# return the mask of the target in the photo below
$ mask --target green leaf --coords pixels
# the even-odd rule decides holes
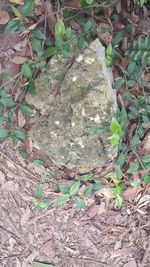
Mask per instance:
[[[22,13],[25,19],[26,16],[30,16],[29,15],[33,9],[35,2],[35,0],[29,0],[31,1],[27,0],[26,0],[24,5],[22,9]]]
[[[146,183],[150,183],[150,175],[146,174],[144,176],[144,182]]]
[[[58,185],[60,192],[62,192],[64,194],[68,194],[70,190],[70,187],[64,184],[59,184],[61,185]]]
[[[19,10],[14,6],[12,5],[11,7],[13,12],[18,19],[21,20],[23,19],[23,17]]]
[[[7,34],[11,32],[15,31],[19,28],[20,24],[19,20],[10,20],[5,28],[5,29],[4,33]]]
[[[136,148],[139,143],[139,141],[140,139],[138,134],[136,133],[131,140],[130,145],[131,145],[131,149],[132,149]]]
[[[54,265],[46,263],[34,262],[33,265],[33,267],[56,267]]]
[[[70,195],[68,194],[65,194],[61,195],[61,196],[57,198],[56,205],[59,206],[60,206],[68,202],[70,197]]]
[[[86,46],[85,36],[83,35],[79,35],[78,38],[78,47],[81,49],[85,48]]]
[[[116,34],[113,38],[112,42],[113,46],[115,46],[119,44],[122,40],[123,36],[123,31],[120,31],[116,33]]]
[[[80,181],[85,181],[83,182],[93,179],[93,176],[95,175],[91,174],[84,174],[86,175],[82,175],[79,177]]]
[[[65,35],[65,27],[64,22],[60,19],[58,19],[55,25],[55,38],[62,37]]]
[[[85,0],[87,4],[91,5],[95,0]]]
[[[76,207],[76,208],[80,209],[84,209],[86,206],[85,201],[81,198],[77,196],[76,199],[76,203],[75,201]]]
[[[137,162],[132,164],[127,171],[127,173],[131,174],[132,173],[136,172],[139,168],[139,163],[137,160]]]
[[[150,154],[148,154],[144,156],[142,160],[144,163],[150,163]]]
[[[42,184],[38,184],[35,188],[35,196],[37,199],[41,199],[44,195],[43,187]]]
[[[102,133],[106,131],[108,129],[106,127],[102,126],[99,125],[99,126],[94,127],[90,129],[90,132],[95,133]]]
[[[15,103],[11,98],[7,97],[2,97],[0,100],[1,103],[6,107],[12,107],[16,104]]]
[[[84,193],[84,195],[88,196],[92,194],[93,186],[93,184],[89,184],[91,185],[88,185],[85,189],[83,193]]]
[[[124,164],[126,160],[126,155],[123,153],[121,153],[115,163],[119,166],[122,167]]]
[[[142,184],[138,181],[131,181],[130,184],[132,187],[138,187]]]
[[[38,39],[34,37],[31,37],[31,44],[33,49],[37,54],[41,54],[42,50],[41,49],[41,41]]]
[[[31,32],[34,37],[40,40],[42,40],[46,39],[46,38],[43,32],[37,29],[33,30]]]
[[[38,209],[44,209],[48,208],[51,202],[52,201],[48,198],[45,199],[41,201],[40,200],[37,206]]]
[[[125,79],[123,78],[117,78],[114,83],[113,86],[114,89],[118,89],[124,85],[125,83]]]
[[[87,33],[91,30],[92,26],[92,24],[91,20],[89,20],[85,23],[83,28],[85,33]]]
[[[21,72],[24,77],[28,79],[32,78],[32,71],[30,65],[28,63],[24,63],[22,66],[22,68]]]
[[[25,139],[26,137],[26,136],[25,132],[19,130],[15,130],[13,133],[14,136],[20,139]]]
[[[123,175],[123,173],[121,169],[119,167],[115,172],[116,176],[119,180],[122,179]]]
[[[39,159],[35,159],[32,163],[36,166],[43,166],[44,165],[44,161]]]
[[[25,104],[21,104],[20,107],[20,109],[24,115],[29,116],[33,115],[33,112],[31,108],[29,108],[31,107]]]
[[[96,181],[93,185],[93,190],[98,191],[104,188],[106,186],[102,184],[98,181]]]
[[[0,128],[0,139],[4,139],[8,137],[10,135],[9,130],[8,130],[4,128]]]
[[[134,87],[136,85],[136,81],[134,80],[129,80],[127,81],[127,85],[130,89],[130,87]]]
[[[114,134],[110,137],[109,137],[111,145],[115,146],[118,145],[120,138],[120,136],[116,133]]]
[[[74,195],[78,193],[80,186],[81,183],[80,180],[76,182],[71,186],[69,193],[71,194],[69,195]]]
[[[121,126],[117,120],[117,119],[113,117],[111,120],[110,127],[110,131],[113,133],[119,133],[121,130]]]
[[[133,73],[134,73],[136,66],[136,62],[135,61],[131,61],[128,66],[127,69],[127,73],[128,71],[129,75]]]
[[[122,199],[120,195],[116,195],[115,199],[116,203],[116,205],[120,210],[122,206]]]
[[[31,96],[35,96],[36,94],[36,89],[34,81],[30,81],[27,88],[28,92]]]
[[[56,48],[54,47],[50,47],[48,48],[44,51],[43,55],[45,58],[49,58],[50,57],[56,53]]]

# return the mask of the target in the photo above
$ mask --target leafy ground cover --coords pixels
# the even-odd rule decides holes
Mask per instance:
[[[149,118],[150,114],[149,73],[150,60],[149,13],[149,1],[94,1],[90,0],[60,1],[37,1],[6,1],[1,3],[0,16],[0,61],[1,71],[0,78],[1,82],[0,95],[0,116],[1,160],[0,179],[2,194],[2,220],[1,227],[3,244],[1,248],[3,266],[31,266],[42,267],[53,265],[60,266],[96,266],[146,266],[150,265],[148,256],[149,246],[149,219],[150,147]],[[34,121],[34,115],[39,112],[26,102],[25,94],[36,95],[34,81],[39,72],[45,71],[47,60],[56,53],[61,53],[65,55],[69,53],[69,44],[74,38],[77,42],[80,50],[97,36],[106,48],[106,60],[108,67],[112,67],[114,78],[113,90],[117,90],[118,102],[118,115],[112,119],[110,126],[112,132],[111,143],[119,146],[118,156],[114,161],[100,169],[95,169],[91,173],[82,175],[71,170],[54,166],[49,158],[36,148],[27,134],[27,130]],[[44,232],[49,223],[47,216],[52,216],[53,228],[49,227],[47,240]],[[92,129],[97,132],[104,130],[101,124],[97,129]],[[101,247],[96,239],[96,234],[104,245]],[[15,255],[18,244],[22,244],[19,248],[19,253]],[[71,224],[75,226],[75,231],[71,233]],[[105,248],[102,254],[96,256],[102,248]],[[83,252],[82,244],[85,238],[85,248]],[[64,249],[61,250],[61,242],[64,242]],[[19,236],[25,237],[25,241],[21,241]],[[69,234],[68,245],[65,237]],[[22,253],[22,245],[27,249]],[[78,224],[81,229],[77,235]],[[11,260],[8,255],[13,251]],[[63,226],[59,230],[61,219]],[[104,234],[106,241],[102,242]],[[59,92],[53,91],[54,96]],[[5,224],[10,226],[8,231]],[[65,235],[60,237],[63,230]],[[39,235],[42,230],[41,241]],[[92,247],[92,254],[88,253]],[[15,214],[14,219],[11,208]],[[76,243],[72,241],[73,235]],[[135,231],[139,231],[136,236]]]

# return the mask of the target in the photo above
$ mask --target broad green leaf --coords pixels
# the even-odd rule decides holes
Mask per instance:
[[[78,193],[80,186],[81,183],[80,180],[76,182],[71,186],[69,193],[71,194],[69,195],[74,195]]]
[[[32,163],[37,166],[43,166],[44,165],[44,161],[39,159],[35,159]]]
[[[85,201],[81,198],[77,196],[76,199],[76,203],[75,201],[76,207],[76,208],[80,209],[84,209],[86,206]]]
[[[113,46],[115,46],[119,44],[122,40],[123,36],[123,31],[119,31],[121,32],[117,32],[116,34],[113,38],[112,42]]]
[[[136,62],[135,61],[131,61],[128,66],[127,69],[127,73],[128,71],[129,75],[133,73],[134,73],[136,66]]]
[[[121,130],[121,126],[117,120],[117,119],[113,117],[111,120],[110,127],[110,131],[113,133],[119,133]]]
[[[146,183],[150,183],[150,175],[146,174],[144,176],[144,182]]]
[[[140,136],[136,133],[131,140],[130,145],[131,145],[131,149],[132,149],[136,148],[139,143],[139,139],[140,141],[139,137]]]
[[[21,20],[23,19],[23,17],[19,10],[14,6],[12,5],[11,7],[13,12],[18,19]]]
[[[29,108],[31,107],[25,104],[21,104],[20,107],[20,109],[24,115],[29,116],[33,115],[33,112],[31,108]]]
[[[50,47],[48,48],[44,51],[43,55],[45,58],[49,58],[50,57],[56,53],[56,48],[54,47]]]
[[[54,179],[58,178],[58,174],[59,176],[58,172],[54,171],[51,171],[50,174],[50,176],[54,178]]]
[[[112,54],[113,49],[111,43],[107,46],[106,51],[106,56],[111,56]]]
[[[35,197],[39,199],[40,199],[44,196],[43,185],[42,184],[38,184],[35,188]]]
[[[127,171],[127,173],[131,174],[132,173],[136,172],[139,168],[139,163],[137,160],[137,162],[132,164]]]
[[[4,32],[4,33],[9,34],[7,33],[13,32],[17,30],[19,28],[20,24],[19,20],[10,20],[6,26]]]
[[[25,139],[26,137],[26,136],[25,132],[24,132],[20,130],[14,130],[13,135],[18,138],[21,139]]]
[[[56,267],[54,265],[46,263],[34,262],[33,265],[33,267]]]
[[[0,100],[1,103],[6,107],[12,107],[16,104],[15,103],[12,99],[13,98],[6,97],[2,97]]]
[[[24,77],[28,79],[32,78],[32,71],[30,65],[28,63],[24,63],[22,66],[22,68],[21,72]]]
[[[25,3],[22,9],[22,13],[25,19],[26,16],[30,16],[29,15],[33,9],[35,2],[35,0],[28,0],[26,1],[25,2]]]
[[[59,206],[60,206],[68,202],[70,197],[70,195],[68,194],[65,194],[61,195],[61,196],[57,198],[56,205]]]
[[[120,210],[122,206],[122,199],[120,195],[116,195],[115,199],[116,203],[116,205]]]
[[[125,79],[123,78],[117,78],[114,83],[113,86],[114,89],[118,89],[124,85],[125,83]]]
[[[122,191],[122,187],[120,185],[120,184],[116,186],[113,191],[115,196],[120,195],[120,194]]]
[[[95,0],[85,0],[87,4],[91,5]]]
[[[140,186],[142,184],[138,181],[131,181],[130,184],[131,186],[136,187]]]
[[[70,190],[70,187],[64,184],[59,184],[61,185],[58,185],[60,192],[62,192],[64,194],[68,194]]]
[[[65,35],[65,27],[64,22],[60,19],[58,19],[55,25],[55,38],[62,37]]]
[[[109,138],[111,145],[115,146],[118,145],[120,138],[120,136],[116,133],[114,134],[110,137]]]
[[[91,185],[88,185],[85,189],[83,193],[84,193],[84,195],[88,196],[92,194],[93,186],[93,184],[89,184]]]
[[[8,81],[12,80],[12,77],[7,73],[2,73],[2,78],[4,81]]]
[[[0,139],[4,139],[8,137],[10,135],[9,130],[8,130],[4,128],[0,128]]]
[[[136,85],[136,81],[134,80],[129,80],[127,81],[127,85],[130,89],[130,87],[134,87]]]
[[[48,208],[51,202],[52,201],[48,198],[45,199],[41,201],[40,200],[37,206],[38,209],[44,209]]]
[[[39,55],[41,53],[42,53],[41,45],[41,41],[38,39],[34,37],[31,37],[31,44],[34,51]]]
[[[94,184],[93,182],[93,190],[98,191],[104,188],[106,186],[102,184],[98,181],[97,180]]]
[[[90,180],[95,176],[92,174],[84,174],[86,175],[82,175],[79,177],[80,181],[86,181]]]
[[[122,167],[124,164],[126,160],[126,155],[123,153],[121,153],[115,163],[119,166]]]
[[[83,35],[79,35],[78,38],[78,45],[80,49],[82,49],[86,47],[86,43],[85,36]]]
[[[37,29],[33,30],[31,32],[34,37],[40,40],[42,40],[46,39],[46,38],[43,32]]]
[[[35,96],[36,94],[36,89],[34,81],[30,81],[27,88],[28,92],[31,96]]]
[[[91,20],[88,20],[84,25],[83,29],[84,27],[84,32],[87,33],[91,30],[92,26],[92,24]]]
[[[119,180],[122,179],[123,175],[123,173],[121,169],[119,167],[115,172],[116,176]]]
[[[148,154],[144,156],[142,160],[144,163],[150,163],[150,154]]]
[[[106,131],[108,129],[106,127],[102,126],[99,125],[99,126],[94,127],[90,129],[90,132],[95,133],[102,133]]]

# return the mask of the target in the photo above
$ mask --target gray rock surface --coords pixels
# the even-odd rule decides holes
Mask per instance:
[[[112,77],[106,66],[105,59],[105,50],[97,38],[89,47],[79,52],[73,59],[60,56],[55,56],[50,60],[47,71],[39,76],[36,81],[37,95],[28,101],[41,111],[42,117],[32,128],[30,132],[33,139],[52,159],[57,165],[64,165],[69,168],[76,168],[80,171],[87,172],[96,167],[99,167],[116,156],[117,149],[111,146],[108,138],[110,134],[109,130],[100,134],[91,133],[91,129],[99,125],[103,125],[108,127],[111,119],[116,113],[117,105],[115,91],[111,88]],[[55,97],[52,95],[52,90],[60,85],[59,94]]]

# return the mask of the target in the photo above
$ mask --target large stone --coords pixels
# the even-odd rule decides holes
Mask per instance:
[[[61,56],[53,57],[49,63],[47,72],[41,74],[36,81],[37,95],[30,100],[31,103],[41,110],[42,118],[33,127],[30,131],[33,139],[52,159],[56,164],[63,165],[69,168],[76,168],[77,170],[87,172],[96,167],[100,167],[108,161],[112,160],[116,155],[117,149],[111,146],[108,138],[110,137],[109,126],[111,118],[115,116],[117,107],[116,96],[115,92],[111,86],[112,78],[111,74],[106,67],[105,58],[105,50],[97,38],[89,47],[81,51],[75,56],[73,61],[69,58],[65,58]],[[91,133],[91,129],[99,125],[108,127],[107,131],[100,134]],[[51,91],[58,85],[60,86],[59,94],[55,97],[52,97]]]

